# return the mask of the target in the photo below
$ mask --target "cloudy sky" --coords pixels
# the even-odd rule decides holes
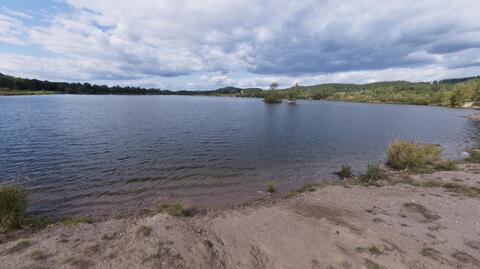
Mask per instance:
[[[0,73],[40,79],[108,84],[195,90],[210,89],[226,86],[253,87],[265,87],[275,80],[284,88],[298,82],[303,85],[331,82],[351,82],[360,83],[387,80],[429,81],[444,78],[480,75],[480,0],[399,0],[395,1],[375,0],[118,0],[0,0]]]

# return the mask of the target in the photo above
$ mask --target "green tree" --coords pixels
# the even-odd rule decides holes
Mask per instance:
[[[267,103],[275,104],[276,103],[281,103],[282,101],[280,94],[277,91],[278,85],[279,84],[275,81],[271,83],[269,90],[265,92],[264,97],[264,102]]]

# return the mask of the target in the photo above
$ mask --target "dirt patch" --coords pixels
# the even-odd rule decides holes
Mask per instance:
[[[427,257],[433,259],[433,260],[438,261],[442,264],[453,265],[453,263],[443,256],[442,253],[432,248],[429,247],[427,248],[422,249],[421,254],[425,257]]]
[[[450,255],[452,256],[452,257],[459,261],[463,263],[469,264],[477,266],[480,266],[480,261],[469,254],[461,251],[456,251]]]
[[[11,247],[6,250],[5,254],[11,254],[16,252],[20,252],[30,247],[32,244],[30,241],[26,240],[21,240],[16,243]]]
[[[73,268],[80,269],[87,269],[92,267],[96,264],[93,261],[85,258],[75,257],[69,257],[71,258],[67,258],[64,263],[67,264],[71,265]]]
[[[438,215],[429,210],[424,206],[416,203],[410,202],[411,203],[406,203],[403,205],[403,209],[407,212],[411,214],[418,220],[424,223],[429,223],[440,219],[441,217]]]
[[[268,261],[268,257],[260,248],[256,246],[252,246],[250,251],[251,257],[251,264],[252,268],[257,269],[266,269],[267,267]]]
[[[364,264],[367,269],[381,269],[385,267],[382,267],[377,263],[367,258],[365,258]]]
[[[361,234],[364,230],[353,223],[353,219],[355,218],[355,214],[351,211],[340,208],[335,208],[318,205],[311,204],[303,202],[295,203],[291,208],[294,212],[302,216],[310,218],[314,218],[320,220],[326,220],[336,225],[348,228],[351,231],[357,234]]]
[[[474,241],[466,241],[465,244],[471,248],[473,249],[480,250],[480,242]]]
[[[143,262],[147,264],[151,263],[156,268],[169,268],[176,269],[185,268],[185,263],[182,256],[178,253],[176,253],[172,250],[172,246],[173,242],[169,241],[167,242],[159,241],[155,252],[144,259]]]

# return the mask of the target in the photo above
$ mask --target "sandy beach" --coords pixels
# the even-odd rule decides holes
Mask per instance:
[[[118,219],[73,225],[57,224],[33,234],[4,239],[0,247],[0,263],[3,268],[202,268],[426,268],[480,268],[480,164],[461,164],[458,171],[444,171],[421,175],[410,175],[393,172],[378,186],[361,186],[349,180],[319,185],[315,191],[300,193],[287,198],[282,194],[273,195],[265,200],[238,207],[218,210],[207,210],[192,217],[173,216],[165,213],[152,213],[147,216]]]

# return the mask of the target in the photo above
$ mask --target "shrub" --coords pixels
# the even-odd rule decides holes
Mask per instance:
[[[471,155],[469,157],[465,159],[468,162],[476,163],[480,163],[480,151],[478,150],[470,149],[466,151]]]
[[[437,163],[440,159],[440,155],[442,150],[440,146],[429,144],[420,144],[413,142],[409,141],[395,140],[388,146],[387,153],[387,157],[388,159],[387,164],[394,169],[409,169],[413,171],[419,171],[427,169],[427,164],[433,164]]]
[[[5,186],[0,188],[0,230],[8,230],[21,228],[22,222],[26,215],[27,199],[27,193],[23,187],[17,186]]]
[[[350,166],[346,165],[342,165],[341,169],[337,174],[341,179],[350,178],[352,177],[352,171]]]
[[[384,176],[383,172],[381,169],[379,164],[370,164],[372,165],[368,165],[367,168],[366,174],[363,175],[359,178],[361,183],[368,184],[375,184],[378,180],[383,178]]]
[[[272,193],[276,192],[277,184],[273,181],[271,181],[267,183],[267,191],[268,193]]]

